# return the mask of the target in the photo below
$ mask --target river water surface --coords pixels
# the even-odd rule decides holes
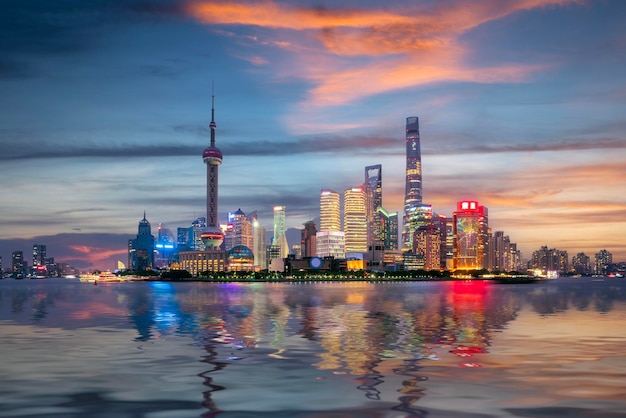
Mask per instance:
[[[252,417],[336,418],[345,417],[387,418],[396,417],[576,417],[609,418],[626,417],[626,279],[555,279],[537,284],[497,284],[481,281],[377,283],[351,283],[233,284],[134,282],[93,285],[69,279],[0,280],[0,417],[148,417],[153,418],[212,417],[229,418]]]

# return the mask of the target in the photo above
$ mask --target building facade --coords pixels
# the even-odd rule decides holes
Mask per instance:
[[[352,253],[366,253],[368,250],[368,233],[367,210],[365,187],[355,187],[345,190],[344,195],[344,204],[343,208],[344,212],[344,230],[345,244],[344,251]]]
[[[317,230],[315,222],[313,220],[305,222],[304,227],[301,231],[301,246],[302,256],[305,258],[314,257],[316,254],[316,238]]]
[[[415,233],[413,253],[421,255],[423,260],[423,270],[441,270],[441,234],[439,230],[434,224],[418,227]]]
[[[25,277],[26,264],[24,258],[22,251],[13,251],[12,254],[12,262],[11,269],[12,277],[17,279],[21,279]]]
[[[374,245],[383,245],[384,237],[381,228],[381,223],[379,219],[380,214],[377,209],[383,206],[382,195],[382,165],[378,164],[365,167],[365,177],[364,188],[366,196],[366,209],[368,232],[368,244],[370,247]]]
[[[488,232],[488,210],[476,201],[461,201],[457,203],[457,210],[453,213],[454,225],[454,269],[461,270],[478,270],[487,268]]]
[[[129,268],[134,271],[145,271],[155,268],[155,238],[151,232],[151,226],[144,211],[144,217],[139,223],[137,237],[129,242]]]
[[[273,222],[274,226],[273,235],[272,246],[279,249],[278,253],[274,250],[271,254],[276,254],[276,253],[280,256],[271,258],[286,258],[289,253],[289,249],[288,242],[286,236],[286,206],[276,206],[273,209],[274,215]]]
[[[327,189],[322,189],[320,196],[320,220],[319,231],[341,231],[341,217],[340,194],[334,191]]]

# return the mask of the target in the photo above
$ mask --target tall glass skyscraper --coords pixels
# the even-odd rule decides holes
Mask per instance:
[[[274,225],[272,246],[279,248],[280,258],[285,258],[289,255],[289,250],[288,243],[286,237],[286,210],[285,206],[276,206],[273,208],[274,214]]]
[[[334,191],[327,189],[322,189],[320,196],[320,231],[341,231],[341,221],[340,194]]]
[[[368,241],[368,246],[381,245],[384,239],[379,216],[378,208],[382,207],[382,165],[378,164],[365,167],[365,186],[367,211]]]
[[[410,225],[410,216],[422,202],[422,175],[419,124],[418,117],[408,117],[406,120],[406,175],[405,198],[402,235],[402,251],[411,251],[413,247],[413,233],[415,229],[411,230]]]
[[[345,244],[345,251],[349,252],[366,253],[368,248],[368,231],[366,201],[366,195],[363,187],[356,187],[345,190],[344,195],[344,222]]]
[[[130,241],[129,250],[130,268],[135,271],[143,271],[151,269],[155,266],[154,259],[155,239],[151,232],[151,226],[144,211],[144,218],[139,222],[138,229],[138,233],[136,239]]]

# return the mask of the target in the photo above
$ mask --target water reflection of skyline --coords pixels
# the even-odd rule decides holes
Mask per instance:
[[[145,342],[171,335],[189,335],[206,352],[201,361],[212,367],[199,375],[207,389],[202,393],[208,418],[222,412],[214,399],[215,392],[228,389],[219,384],[219,374],[240,358],[248,356],[264,356],[287,361],[300,355],[292,340],[294,335],[313,345],[315,360],[308,364],[317,370],[353,380],[353,388],[369,400],[396,398],[395,409],[416,417],[426,416],[428,412],[416,405],[428,393],[428,374],[423,371],[423,366],[444,356],[455,356],[460,367],[482,367],[481,359],[489,355],[494,334],[506,329],[524,307],[529,307],[540,316],[551,316],[571,310],[606,313],[617,307],[624,310],[625,295],[621,283],[572,282],[523,286],[495,285],[479,281],[373,285],[369,283],[333,284],[271,284],[237,285],[143,283],[103,286],[86,294],[73,286],[50,286],[46,283],[34,285],[2,287],[0,294],[1,319],[36,323],[40,326],[61,324],[68,327],[94,326],[100,323],[122,327],[122,318],[137,331],[137,342]]]

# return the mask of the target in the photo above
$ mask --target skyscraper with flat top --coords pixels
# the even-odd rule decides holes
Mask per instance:
[[[366,211],[368,230],[368,246],[371,247],[377,245],[381,245],[384,239],[380,224],[380,215],[378,210],[382,205],[382,165],[378,164],[365,167],[365,187],[367,211]]]
[[[405,197],[402,237],[402,251],[411,251],[413,247],[413,232],[415,231],[410,229],[410,222],[409,217],[422,202],[422,175],[419,124],[418,117],[408,117],[406,120],[406,134],[405,138],[406,152],[406,174]]]
[[[366,195],[363,187],[354,187],[344,191],[344,223],[345,245],[345,251],[349,252],[366,253],[368,248],[368,237],[366,201]]]

